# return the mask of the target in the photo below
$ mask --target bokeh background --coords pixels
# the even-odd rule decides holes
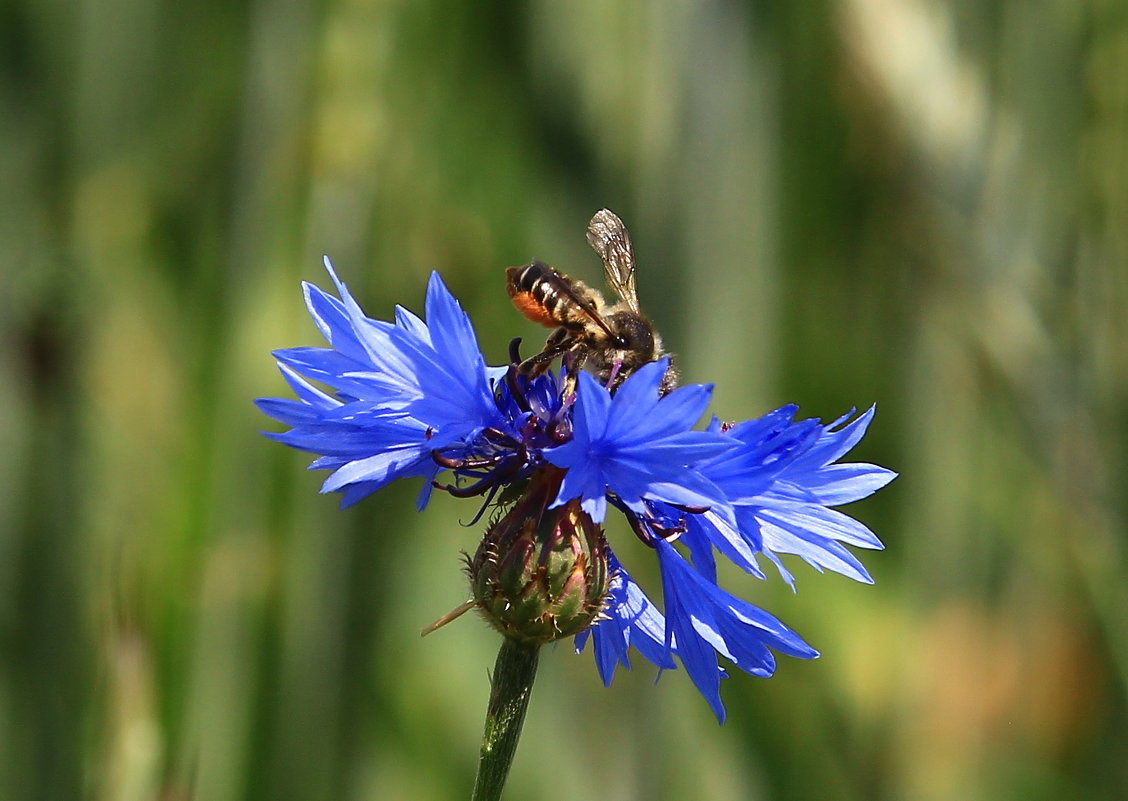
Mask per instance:
[[[850,510],[882,535],[888,550],[864,555],[874,587],[796,566],[798,594],[779,581],[729,575],[729,587],[792,624],[824,653],[812,663],[785,660],[770,682],[738,674],[723,687],[730,721],[720,728],[682,671],[656,676],[640,663],[605,690],[588,655],[562,645],[545,654],[508,799],[1128,799],[1128,494],[1128,5],[1121,0],[813,0],[809,2],[558,2],[8,0],[0,19],[0,798],[103,801],[461,799],[470,793],[496,636],[470,616],[422,640],[418,630],[466,597],[459,552],[477,543],[467,506],[442,498],[416,516],[414,486],[394,487],[343,513],[299,455],[264,439],[252,397],[286,394],[269,350],[320,342],[301,305],[300,280],[328,283],[319,261],[327,253],[371,315],[387,317],[396,302],[420,311],[428,272],[438,268],[475,320],[485,351],[499,364],[511,336],[543,337],[508,306],[501,269],[538,257],[598,285],[600,269],[583,236],[589,215],[607,205],[626,219],[636,242],[641,297],[691,381],[716,381],[715,412],[742,419],[792,401],[825,420],[877,402],[878,416],[855,456],[900,470],[900,480]],[[623,559],[642,582],[657,586],[645,552],[623,546]]]

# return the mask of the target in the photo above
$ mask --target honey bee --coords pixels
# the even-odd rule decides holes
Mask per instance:
[[[572,368],[588,367],[612,393],[632,373],[642,366],[666,355],[659,336],[640,309],[635,282],[635,261],[629,233],[619,217],[606,208],[593,215],[588,227],[587,240],[603,262],[607,282],[620,301],[609,305],[599,292],[535,259],[528,265],[506,269],[507,291],[515,307],[528,319],[543,326],[555,328],[541,352],[521,363],[519,370],[529,374],[540,374],[558,356],[570,355]],[[671,364],[662,380],[659,391],[665,395],[677,385],[678,374]]]

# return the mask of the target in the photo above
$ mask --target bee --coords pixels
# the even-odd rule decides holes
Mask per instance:
[[[607,282],[620,301],[609,305],[599,292],[535,259],[528,265],[506,269],[507,291],[515,307],[529,320],[554,329],[541,352],[519,364],[519,371],[534,375],[544,371],[557,356],[568,357],[573,370],[587,366],[612,393],[632,373],[642,366],[665,356],[661,339],[650,322],[641,312],[635,284],[635,261],[629,233],[619,217],[606,208],[595,213],[588,226],[587,240],[603,262]],[[660,392],[665,395],[677,385],[678,374],[671,364],[662,380]]]

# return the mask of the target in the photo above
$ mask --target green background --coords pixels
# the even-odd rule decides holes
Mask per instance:
[[[1128,492],[1128,6],[1120,0],[817,0],[810,2],[540,2],[25,0],[0,7],[0,798],[125,801],[468,798],[497,637],[471,615],[422,640],[417,631],[466,597],[459,553],[476,545],[471,506],[440,497],[420,516],[408,481],[341,513],[299,455],[265,439],[251,398],[287,393],[268,351],[320,341],[301,304],[300,280],[328,284],[319,259],[328,253],[370,315],[387,318],[396,302],[420,312],[428,272],[438,268],[473,318],[491,363],[503,362],[509,338],[544,336],[508,306],[502,269],[537,257],[598,285],[600,269],[583,236],[589,215],[607,205],[626,219],[636,243],[641,298],[690,380],[716,382],[715,413],[745,419],[792,400],[823,420],[878,403],[872,431],[852,456],[900,471],[892,486],[849,510],[880,533],[889,549],[863,556],[877,583],[867,587],[793,563],[800,591],[730,573],[725,586],[783,618],[824,653],[816,662],[785,660],[769,682],[738,674],[723,684],[730,721],[720,728],[682,670],[655,678],[642,660],[604,689],[590,659],[563,644],[545,652],[508,799],[1112,799],[1128,794]],[[611,530],[623,560],[645,586],[656,587],[653,560],[624,529]]]

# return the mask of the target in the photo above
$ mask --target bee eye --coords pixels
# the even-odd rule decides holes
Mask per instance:
[[[654,346],[654,339],[652,330],[647,322],[639,315],[628,312],[620,312],[611,319],[612,325],[615,332],[614,343],[615,347],[624,350],[642,352],[652,351]]]

